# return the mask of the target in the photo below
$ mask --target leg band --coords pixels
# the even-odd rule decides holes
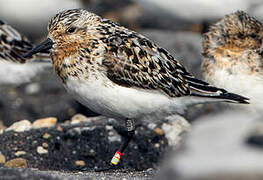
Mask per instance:
[[[118,165],[118,163],[119,163],[121,158],[123,155],[124,154],[119,151],[117,151],[113,157],[111,161],[112,164],[114,165]]]

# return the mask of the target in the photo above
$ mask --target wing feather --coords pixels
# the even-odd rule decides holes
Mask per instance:
[[[108,48],[104,58],[103,62],[102,62],[106,70],[106,74],[109,79],[118,84],[122,86],[130,87],[134,87],[148,89],[160,90],[172,97],[176,97],[185,96],[190,94],[190,90],[187,82],[184,77],[185,75],[189,75],[185,68],[178,63],[165,49],[159,47],[143,36],[138,34],[134,32],[128,34],[126,33],[120,33],[116,32],[115,36],[112,35],[110,39],[104,39],[104,43],[107,43]]]

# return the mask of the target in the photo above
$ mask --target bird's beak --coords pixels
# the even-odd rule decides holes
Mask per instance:
[[[28,58],[33,56],[31,55],[33,55],[40,52],[44,52],[52,48],[52,47],[54,43],[49,37],[48,39],[47,39],[43,42],[42,43],[35,47],[25,54],[24,53],[24,58]]]

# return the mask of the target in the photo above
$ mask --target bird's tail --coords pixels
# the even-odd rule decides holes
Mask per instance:
[[[218,99],[220,101],[228,102],[232,103],[249,104],[249,98],[244,97],[240,95],[232,93],[230,93],[224,90],[225,91],[221,91],[224,89],[217,89],[222,92],[219,93],[221,94],[212,94],[214,95],[208,94],[206,95],[202,94],[192,93],[191,95],[193,96],[204,97]]]
[[[245,104],[249,104],[249,98],[247,98],[237,94],[231,93],[223,89],[212,86],[205,82],[197,79],[193,77],[187,77],[186,79],[188,83],[191,90],[191,96],[204,97],[206,97],[212,100],[213,98],[215,101],[219,100],[217,101],[227,102]]]

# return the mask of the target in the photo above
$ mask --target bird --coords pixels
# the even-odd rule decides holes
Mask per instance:
[[[202,45],[202,74],[204,79],[215,86],[219,86],[231,92],[244,95],[250,98],[250,105],[245,107],[237,107],[248,111],[256,115],[262,114],[263,106],[263,98],[262,94],[263,86],[263,50],[262,46],[263,34],[263,28],[262,23],[255,18],[243,11],[237,11],[227,15],[210,27],[208,32],[204,34]]]
[[[32,58],[28,59],[26,64],[25,61],[27,60],[22,56],[33,47],[33,43],[25,36],[13,27],[2,20],[0,20],[0,64],[2,68],[0,70],[0,84],[13,84],[18,85],[22,83],[28,82],[37,74],[49,68],[52,72],[51,66],[52,68],[50,56],[48,51],[43,51],[42,53],[32,56]]]
[[[74,96],[78,101],[97,113],[117,119],[120,123],[124,121],[126,130],[120,147],[113,156],[109,167],[104,169],[117,168],[124,151],[133,137],[136,125],[140,121],[147,122],[151,122],[155,120],[160,120],[169,115],[176,114],[182,114],[187,107],[195,104],[213,102],[228,102],[245,104],[249,104],[249,99],[239,95],[228,92],[226,90],[212,86],[201,80],[197,79],[182,66],[170,53],[139,33],[128,29],[112,21],[103,18],[91,12],[81,9],[71,9],[56,14],[49,22],[47,27],[48,31],[47,39],[29,51],[23,56],[26,58],[43,51],[49,49],[54,69],[56,73],[61,80],[68,92]]]

